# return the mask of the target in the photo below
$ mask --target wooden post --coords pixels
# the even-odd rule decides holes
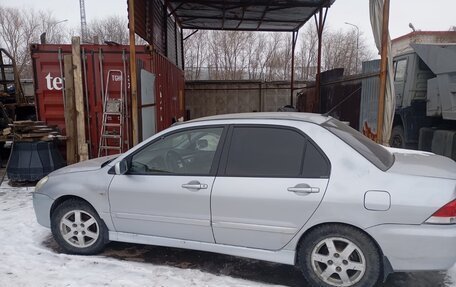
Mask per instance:
[[[72,37],[72,56],[74,71],[73,69],[74,79],[74,96],[76,112],[77,141],[78,141],[77,145],[78,149],[79,161],[83,161],[88,160],[88,146],[86,140],[85,115],[83,88],[82,73],[81,61],[80,38],[78,37]]]
[[[136,59],[135,32],[135,11],[134,0],[128,0],[129,22],[129,32],[130,54],[130,79],[131,101],[131,113],[133,145],[139,144],[139,136],[138,113],[137,88],[137,82]]]
[[[384,114],[387,79],[387,66],[388,60],[387,56],[388,48],[388,41],[389,31],[388,27],[389,23],[389,18],[390,0],[384,0],[383,11],[382,33],[381,54],[380,79],[380,90],[378,104],[377,130],[377,142],[384,145],[383,138]]]
[[[67,141],[66,140],[67,162],[69,164],[73,164],[78,162],[77,134],[76,120],[77,116],[76,116],[74,83],[73,64],[72,59],[72,55],[64,55],[64,67],[65,89],[65,108],[64,112],[66,133]]]

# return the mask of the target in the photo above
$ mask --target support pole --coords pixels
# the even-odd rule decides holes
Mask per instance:
[[[383,136],[384,116],[385,102],[387,79],[387,74],[388,38],[389,32],[388,28],[389,22],[389,18],[390,0],[384,0],[383,13],[382,32],[381,55],[380,78],[380,90],[378,103],[377,132],[377,142],[383,145]]]
[[[79,161],[84,161],[89,159],[88,154],[88,146],[86,140],[85,112],[82,73],[81,60],[80,37],[72,37],[72,58],[74,70],[73,69],[74,79],[74,96],[76,112],[77,137],[78,141],[78,149]]]
[[[324,16],[323,13],[323,7],[320,7],[319,12],[318,21],[316,15],[314,15],[317,30],[318,42],[318,50],[317,65],[316,84],[315,88],[316,104],[319,113],[322,113],[321,100],[320,96],[321,80],[321,69],[322,47],[322,42],[323,32],[327,14],[328,8],[325,8]]]
[[[291,83],[290,87],[291,91],[290,100],[290,105],[293,106],[294,102],[294,78],[295,54],[295,49],[297,41],[298,35],[298,31],[293,31],[292,34],[292,50],[291,69]]]
[[[77,129],[76,124],[77,120],[75,104],[74,76],[73,71],[73,66],[72,55],[64,55],[64,71],[65,105],[64,109],[65,125],[65,134],[67,138],[66,143],[66,152],[67,164],[73,164],[78,162],[77,133]]]
[[[138,113],[137,85],[136,57],[135,34],[135,9],[134,0],[128,0],[129,30],[130,56],[130,78],[131,100],[131,112],[132,130],[132,134],[133,146],[139,144],[139,136]]]

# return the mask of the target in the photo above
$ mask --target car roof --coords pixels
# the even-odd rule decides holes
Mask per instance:
[[[309,122],[321,125],[332,117],[319,114],[312,113],[290,112],[254,112],[252,113],[245,113],[227,114],[219,115],[204,117],[188,121],[187,123],[196,122],[208,121],[221,120],[249,120],[247,119],[256,120],[260,119],[267,120],[288,120]]]

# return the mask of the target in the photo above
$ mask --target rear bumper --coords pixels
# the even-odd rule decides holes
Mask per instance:
[[[372,227],[366,230],[377,242],[385,255],[389,260],[394,271],[413,271],[436,270],[446,270],[453,266],[456,261],[456,225],[429,225],[425,224],[419,225],[407,225],[388,224]]]
[[[54,200],[49,197],[46,195],[35,192],[33,194],[33,204],[36,217],[39,224],[46,227],[50,228],[51,224],[50,223],[50,210]]]

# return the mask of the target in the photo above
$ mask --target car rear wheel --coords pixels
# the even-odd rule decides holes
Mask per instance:
[[[311,286],[374,286],[378,283],[381,272],[381,262],[379,253],[375,245],[367,235],[356,229],[351,227],[339,225],[324,225],[313,230],[307,234],[301,243],[298,252],[298,266]]]
[[[67,200],[58,206],[53,213],[51,219],[51,228],[54,238],[62,249],[66,252],[72,254],[77,254],[86,255],[98,253],[102,251],[108,238],[108,234],[106,226],[97,213],[90,205],[83,201],[77,200]]]

